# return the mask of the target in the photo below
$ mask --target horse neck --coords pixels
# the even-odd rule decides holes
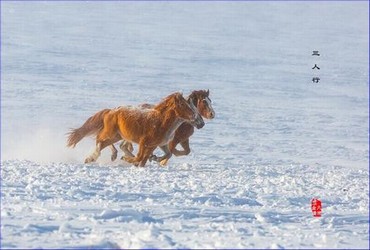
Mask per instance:
[[[189,95],[187,99],[187,101],[189,104],[193,103],[193,104],[197,109],[198,107],[198,99],[197,95],[196,95],[193,93]]]
[[[161,122],[161,127],[162,127],[168,130],[176,130],[184,121],[183,119],[177,116],[175,111],[171,109],[172,110],[168,110],[165,114],[164,112],[164,116]],[[162,114],[163,116],[163,113]]]

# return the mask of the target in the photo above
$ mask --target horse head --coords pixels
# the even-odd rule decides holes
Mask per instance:
[[[215,112],[212,106],[212,102],[210,98],[209,97],[209,90],[196,90],[191,93],[189,97],[190,103],[193,103],[196,107],[201,116],[207,119],[213,119],[215,116]]]
[[[186,100],[181,93],[176,93],[172,95],[174,100],[174,112],[175,110],[177,116],[185,120],[197,128],[202,128],[205,124],[202,118],[195,106],[191,103],[189,104]]]

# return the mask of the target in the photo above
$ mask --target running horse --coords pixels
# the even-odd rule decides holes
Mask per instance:
[[[174,136],[172,140],[165,146],[161,146],[162,152],[163,150],[165,154],[161,157],[157,157],[156,155],[151,156],[150,159],[159,162],[162,166],[166,165],[169,159],[172,155],[179,156],[187,155],[190,153],[189,138],[193,135],[194,131],[194,127],[191,123],[183,122],[176,131]],[[194,105],[197,109],[200,115],[204,118],[209,119],[213,119],[215,116],[215,112],[212,106],[211,101],[209,97],[209,90],[195,90],[188,96],[187,100],[190,105]],[[120,148],[122,149],[126,156],[128,155],[132,157],[135,156],[131,153],[133,152],[133,147],[131,143],[125,141],[120,144]],[[112,161],[117,157],[117,151],[112,144],[111,146],[112,152]],[[148,104],[142,104],[141,107],[149,109],[155,106]],[[183,150],[176,149],[176,147],[179,143],[182,146]]]
[[[137,166],[144,166],[156,147],[167,145],[174,136],[176,129],[184,122],[188,122],[200,128],[204,126],[204,121],[193,105],[189,105],[181,93],[177,92],[168,96],[159,103],[150,109],[144,109],[139,107],[125,106],[120,107],[111,110],[107,109],[100,111],[88,119],[80,128],[72,130],[69,135],[67,146],[73,147],[84,137],[91,134],[97,134],[96,139],[96,149],[90,156],[86,158],[85,163],[94,162],[100,155],[101,150],[109,146],[122,139],[128,142],[139,144],[139,150],[137,156],[125,156],[124,160]]]

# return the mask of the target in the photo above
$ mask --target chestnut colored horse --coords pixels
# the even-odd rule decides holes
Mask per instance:
[[[96,142],[96,151],[86,159],[85,163],[96,161],[99,156],[102,149],[118,141],[123,139],[128,142],[133,142],[139,144],[139,151],[137,157],[129,156],[123,157],[127,162],[143,167],[157,146],[166,146],[173,137],[176,130],[183,122],[189,122],[199,127],[204,126],[204,121],[195,108],[188,104],[181,93],[174,93],[165,98],[163,101],[156,105],[151,109],[144,109],[136,107],[125,106],[110,110],[103,110],[88,119],[80,128],[72,130],[69,136],[67,146],[73,147],[83,138],[88,135],[97,133]],[[103,125],[101,126],[101,118],[103,118]]]
[[[193,135],[194,131],[194,127],[191,123],[184,122],[180,126],[176,131],[173,139],[169,143],[167,148],[162,146],[161,148],[165,153],[165,155],[161,157],[158,157],[154,155],[150,157],[150,160],[154,160],[158,162],[162,165],[166,165],[169,159],[173,154],[176,156],[188,155],[190,153],[189,138]],[[212,119],[215,117],[215,113],[211,104],[211,101],[209,97],[209,90],[198,90],[192,92],[187,99],[188,103],[192,104],[196,107],[198,111],[201,116],[207,119]],[[120,145],[120,147],[126,155],[133,156],[132,152],[133,148],[132,144],[124,141]],[[112,161],[117,157],[117,151],[112,144],[111,146],[112,152]],[[140,106],[143,108],[152,108],[155,106],[148,104],[144,104]],[[181,147],[182,146],[183,150],[177,150],[176,147],[180,142]]]

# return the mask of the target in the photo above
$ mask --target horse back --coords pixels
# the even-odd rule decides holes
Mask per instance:
[[[138,108],[131,107],[127,108],[126,107],[122,107],[115,111],[115,121],[119,130],[120,135],[126,140],[132,142],[136,143],[140,143],[140,140],[144,137],[150,137],[154,135],[154,130],[158,127],[160,122],[157,115],[155,110],[145,110]]]

